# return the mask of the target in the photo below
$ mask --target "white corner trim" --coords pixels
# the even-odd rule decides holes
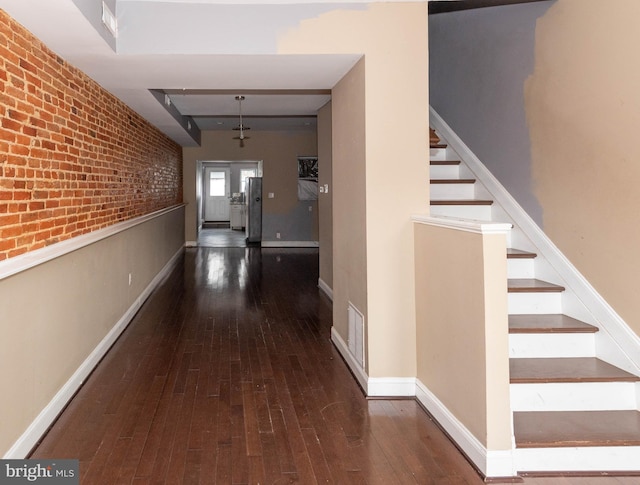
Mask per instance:
[[[60,413],[93,370],[134,317],[153,290],[172,269],[183,251],[181,247],[132,304],[73,374],[6,453],[2,459],[24,459],[58,417]]]
[[[332,302],[333,300],[333,292],[331,287],[321,278],[319,278],[318,281],[318,286],[327,296]]]
[[[513,450],[488,450],[448,409],[419,379],[416,379],[416,398],[445,430],[451,438],[485,477],[512,477],[517,475],[514,467]]]
[[[416,223],[474,233],[481,234],[505,234],[512,230],[512,224],[508,223],[498,223],[446,217],[447,216],[433,216],[416,214],[411,216],[411,220]]]
[[[285,248],[290,247],[297,248],[295,247],[304,248],[312,248],[319,247],[319,241],[262,241],[261,244],[262,247],[281,247]]]
[[[161,210],[125,221],[75,237],[51,245],[37,250],[31,251],[15,257],[0,262],[0,280],[4,279],[8,277],[49,261],[107,238],[170,212],[183,208],[186,204],[179,204]]]
[[[607,332],[618,347],[636,368],[637,373],[640,369],[640,338],[594,288],[587,280],[563,254],[502,185],[430,105],[430,125],[441,134],[448,144],[460,157],[481,183],[489,190],[500,205],[537,248],[538,252],[553,266],[568,287],[593,315],[599,328]]]
[[[363,389],[366,395],[368,395],[368,385],[367,387],[368,377],[365,371],[360,367],[348,348],[348,346],[334,327],[331,327],[331,339],[334,345],[343,358],[353,374],[361,388]]]

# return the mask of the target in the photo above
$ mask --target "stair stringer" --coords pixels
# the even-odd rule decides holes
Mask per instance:
[[[596,337],[596,356],[606,361],[636,375],[640,375],[640,338],[604,299],[546,235],[495,177],[430,105],[430,124],[462,162],[461,171],[476,178],[480,186],[476,190],[476,195],[488,193],[494,201],[492,209],[492,220],[512,223],[514,227],[508,241],[511,246],[537,253],[535,272],[538,278],[564,286],[566,290],[562,298],[563,313],[596,326],[600,330]]]

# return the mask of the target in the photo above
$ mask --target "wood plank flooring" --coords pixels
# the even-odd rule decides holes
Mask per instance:
[[[187,250],[177,266],[152,295],[30,456],[34,458],[79,458],[82,484],[278,484],[289,483],[474,485],[484,483],[463,456],[414,400],[366,400],[330,340],[331,304],[317,289],[317,249],[200,248]],[[525,485],[637,484],[638,477],[524,478]]]

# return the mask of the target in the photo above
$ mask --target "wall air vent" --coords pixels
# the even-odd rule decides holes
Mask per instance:
[[[115,16],[111,11],[104,1],[102,3],[102,22],[113,36],[115,39],[117,36],[117,20]]]

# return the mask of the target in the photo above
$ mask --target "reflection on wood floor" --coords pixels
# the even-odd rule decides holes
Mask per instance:
[[[32,454],[33,458],[79,458],[82,484],[142,483],[191,484],[406,484],[483,484],[483,480],[414,400],[367,400],[330,341],[332,305],[317,289],[318,250],[312,249],[196,248],[186,250],[178,265],[153,294]],[[525,484],[550,484],[637,483],[621,478],[526,478]]]
[[[235,230],[228,228],[210,228],[206,229],[202,229],[198,236],[198,247],[246,247],[246,235],[244,231],[240,230]]]

